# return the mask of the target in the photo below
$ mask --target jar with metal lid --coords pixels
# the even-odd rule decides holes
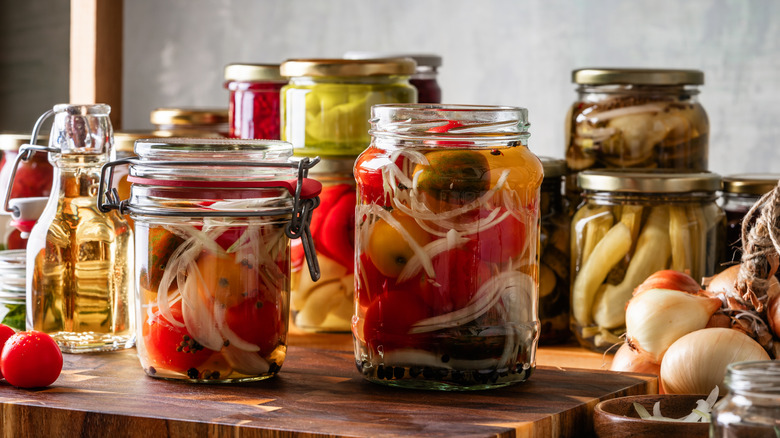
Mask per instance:
[[[704,82],[704,73],[697,70],[587,68],[573,71],[572,78],[577,85],[577,99],[572,105],[566,118],[566,163],[570,173],[595,168],[667,168],[687,172],[708,170],[708,142],[709,124],[706,112],[698,100],[699,88]],[[576,192],[576,177],[567,179],[567,192]]]
[[[211,108],[157,108],[150,113],[150,123],[155,126],[155,137],[227,137],[229,132],[229,114],[227,109]]]
[[[366,59],[409,58],[413,59],[417,65],[415,73],[410,77],[410,82],[418,91],[418,103],[441,103],[442,99],[441,94],[441,89],[438,82],[438,69],[442,64],[442,56],[431,54],[408,54],[390,53],[386,54],[380,53],[352,51],[344,55],[344,59]]]
[[[780,178],[780,174],[738,174],[724,177],[721,198],[721,205],[726,215],[727,222],[726,243],[726,261],[740,261],[742,244],[741,240],[742,222],[745,215],[756,202],[765,194],[769,192],[777,185]]]
[[[0,323],[21,331],[26,330],[26,250],[8,250],[6,251],[0,251]]]
[[[689,273],[697,281],[714,274],[722,260],[725,235],[725,215],[716,202],[716,193],[721,187],[721,177],[710,172],[688,173],[613,169],[582,171],[578,176],[578,186],[582,191],[583,201],[572,219],[571,230],[571,327],[581,345],[602,352],[619,341],[625,330],[625,306],[637,286],[653,273],[666,269]]]
[[[311,277],[316,281],[319,273],[308,227],[312,211],[317,205],[321,184],[306,177],[308,169],[318,160],[291,161],[292,149],[288,143],[269,140],[207,139],[140,139],[135,146],[137,157],[114,161],[104,168],[99,195],[101,209],[115,209],[134,218],[136,240],[135,273],[138,295],[138,356],[145,371],[149,376],[212,383],[262,380],[276,375],[286,357],[290,283],[290,238],[302,237]],[[122,201],[106,188],[112,185],[109,168],[130,164],[131,195]]]
[[[377,105],[372,108],[370,147],[358,157],[354,169],[357,186],[355,261],[355,316],[352,323],[357,368],[367,380],[385,385],[444,390],[489,389],[525,381],[533,371],[539,328],[538,315],[539,193],[544,171],[538,158],[527,149],[527,109],[512,107],[419,104],[415,105]]]
[[[289,78],[290,83],[281,90],[282,120],[282,139],[292,143],[296,155],[353,158],[367,148],[371,140],[368,134],[370,109],[373,105],[389,103],[417,103],[417,91],[409,82],[409,78],[415,71],[415,62],[410,59],[358,60],[332,59],[294,59],[281,63],[281,74]]]
[[[309,331],[336,332],[349,332],[354,311],[354,238],[356,193],[353,172],[354,159],[324,159],[308,174],[323,184],[319,207],[313,212],[310,227],[313,241],[317,250],[321,276],[317,282],[312,282],[305,272],[307,268],[301,241],[292,241],[292,274],[291,311],[296,326]]]
[[[229,102],[229,137],[233,138],[256,139],[280,139],[280,90],[289,81],[281,76],[278,64],[229,64],[224,69],[225,87],[230,91]]]
[[[757,437],[776,438],[780,432],[780,360],[766,361],[739,362],[728,365],[725,378],[725,384],[729,390],[725,397],[718,401],[712,409],[710,427],[710,437],[717,438],[730,438]]]
[[[13,170],[20,162],[30,158],[30,154],[45,152],[54,168],[54,184],[48,202],[30,232],[27,244],[27,328],[50,334],[65,353],[83,353],[131,348],[135,342],[132,270],[132,231],[125,220],[115,212],[103,213],[97,207],[97,191],[102,167],[113,154],[113,132],[109,116],[110,106],[102,104],[77,105],[60,103],[42,115],[34,126],[30,144],[22,147],[12,170],[9,192],[15,183]],[[48,146],[36,145],[37,134],[41,126],[50,116],[53,120]],[[15,215],[21,213],[7,202],[4,208]]]
[[[569,234],[570,220],[563,192],[563,177],[565,173],[565,160],[547,157],[540,157],[544,171],[544,177],[541,188],[540,215],[541,219],[540,238],[539,291],[539,318],[541,326],[539,343],[544,344],[553,344],[565,342],[571,335],[569,328],[569,318],[570,288],[569,284],[570,242]]]

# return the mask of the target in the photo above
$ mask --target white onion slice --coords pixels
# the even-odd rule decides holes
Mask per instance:
[[[422,248],[423,250],[431,260],[438,255],[448,250],[465,244],[469,239],[456,236],[451,240],[447,238],[438,239],[427,244]],[[421,270],[423,265],[420,257],[416,254],[410,258],[398,276],[397,283],[401,283],[415,276]]]
[[[190,335],[199,343],[205,347],[218,352],[224,346],[224,341],[217,327],[216,321],[212,313],[212,309],[216,309],[222,307],[214,305],[213,296],[201,297],[198,288],[198,283],[200,275],[197,266],[193,263],[188,268],[188,275],[184,287],[181,291],[182,299],[182,312],[185,325]],[[210,291],[204,288],[205,293],[210,295]]]
[[[230,345],[222,349],[222,354],[234,370],[247,375],[258,375],[266,373],[269,371],[270,367],[269,363],[256,352],[250,352],[242,350]]]

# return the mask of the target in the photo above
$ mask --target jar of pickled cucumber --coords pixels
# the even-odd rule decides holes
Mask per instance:
[[[291,250],[292,271],[291,309],[294,324],[303,330],[321,332],[349,332],[354,311],[354,236],[356,193],[353,172],[354,159],[324,159],[308,174],[322,184],[319,207],[312,214],[310,228],[320,268],[320,279],[314,283],[306,273],[307,267],[302,242],[297,240],[293,241]]]
[[[409,82],[410,76],[415,73],[415,62],[409,59],[354,60],[338,59],[294,59],[281,63],[281,74],[289,78],[289,84],[281,89],[282,118],[282,139],[293,144],[296,155],[353,158],[367,148],[370,142],[368,133],[370,109],[373,105],[391,103],[417,103],[417,91]]]
[[[106,190],[113,182],[101,180],[99,199],[102,210],[116,209],[131,216],[136,225],[135,278],[137,286],[137,339],[138,355],[144,370],[149,376],[212,383],[262,380],[276,375],[286,357],[290,283],[290,238],[309,237],[308,220],[322,186],[305,175],[316,160],[291,161],[292,149],[288,143],[269,140],[193,139],[169,138],[136,141],[136,158],[111,162],[109,167],[129,163],[130,199],[122,201]],[[319,269],[313,252],[307,252],[311,276],[316,281]],[[303,246],[309,251],[313,244],[307,240]]]
[[[716,202],[717,192],[721,186],[721,176],[710,172],[686,173],[616,169],[583,171],[578,176],[578,186],[582,191],[583,201],[571,221],[571,328],[582,346],[602,352],[622,340],[618,337],[625,333],[625,307],[635,288],[654,272],[667,269],[688,273],[698,281],[714,274],[722,261],[725,238],[725,215]]]
[[[355,257],[355,316],[352,321],[357,368],[367,380],[385,385],[444,390],[487,389],[525,381],[533,371],[539,328],[538,316],[539,192],[543,177],[542,164],[527,148],[527,109],[511,107],[418,104],[414,105],[377,105],[372,108],[371,145],[355,162],[357,194]]]
[[[555,344],[565,342],[571,335],[569,328],[569,304],[570,300],[569,271],[569,234],[570,222],[563,191],[563,177],[565,173],[565,160],[546,157],[540,157],[545,172],[541,190],[540,214],[541,218],[540,240],[541,244],[539,271],[539,318],[541,325],[540,338],[539,342],[543,344]]]
[[[565,154],[568,171],[573,175],[567,181],[567,193],[576,193],[576,172],[597,168],[667,168],[687,172],[708,170],[708,141],[709,125],[706,112],[698,100],[699,88],[704,82],[704,72],[693,70],[632,69],[602,69],[587,68],[573,71],[572,78],[577,87],[577,99],[572,105],[566,118],[566,147]]]
[[[726,244],[726,261],[740,262],[741,257],[742,240],[741,242],[742,223],[744,216],[757,201],[765,194],[769,192],[777,185],[780,178],[780,174],[738,174],[724,177],[720,203],[726,215],[727,221]]]
[[[155,137],[227,137],[229,132],[229,115],[227,109],[211,108],[157,108],[150,113],[150,121],[155,127]]]
[[[280,89],[289,82],[281,76],[278,64],[229,64],[224,69],[225,87],[230,91],[229,104],[229,122],[230,128],[229,137],[233,138],[256,139],[280,139]]]
[[[344,54],[344,59],[376,59],[399,58],[412,58],[417,64],[415,73],[410,77],[410,83],[418,90],[418,103],[441,103],[442,99],[441,94],[441,89],[438,82],[438,69],[442,64],[442,57],[434,54],[417,54],[383,53],[351,51]]]
[[[0,323],[21,331],[26,329],[26,250],[7,250],[5,251],[0,251]]]

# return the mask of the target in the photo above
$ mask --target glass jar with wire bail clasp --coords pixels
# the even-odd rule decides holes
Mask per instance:
[[[357,199],[355,253],[355,316],[352,323],[357,367],[367,380],[385,385],[440,390],[470,390],[494,388],[525,381],[534,369],[539,326],[537,315],[540,187],[544,176],[541,162],[527,147],[527,109],[512,107],[418,104],[414,105],[377,105],[372,108],[372,144],[356,161]]]
[[[119,209],[134,218],[137,250],[135,276],[138,293],[138,356],[145,371],[149,376],[212,383],[225,383],[260,380],[275,376],[285,359],[289,309],[290,279],[290,239],[302,237],[311,277],[317,280],[319,271],[308,228],[312,210],[317,206],[321,183],[307,178],[307,172],[319,159],[291,160],[292,148],[288,143],[268,140],[194,139],[143,139],[136,142],[136,158],[115,161],[104,167],[100,196],[101,209]],[[105,192],[105,187],[111,187],[112,167],[129,163],[130,199],[119,201],[115,189]]]
[[[721,176],[707,172],[684,173],[619,169],[587,170],[578,174],[578,186],[582,190],[583,200],[571,221],[571,329],[582,346],[602,352],[621,341],[619,337],[625,333],[625,308],[635,289],[655,272],[668,269],[687,273],[699,282],[705,277],[714,275],[723,258],[723,247],[725,240],[725,215],[716,203],[717,193],[721,186]]]

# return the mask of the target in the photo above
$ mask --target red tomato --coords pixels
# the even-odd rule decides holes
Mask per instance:
[[[0,365],[3,375],[10,384],[23,388],[45,387],[53,383],[59,377],[63,364],[63,358],[60,349],[55,341],[47,334],[35,331],[14,333],[6,342],[0,356]]]
[[[463,126],[464,125],[460,122],[452,120],[443,125],[437,126],[429,129],[425,132],[436,133],[448,133],[451,129]]]
[[[283,316],[280,308],[276,302],[259,297],[255,297],[228,308],[225,316],[228,327],[240,338],[252,344],[256,345],[261,349],[258,353],[262,356],[268,356],[283,340]]]
[[[380,296],[370,304],[365,313],[363,327],[363,336],[357,338],[364,339],[371,349],[375,350],[381,346],[385,351],[395,348],[411,348],[418,347],[426,341],[428,335],[420,334],[409,334],[410,330],[415,323],[432,316],[430,310],[415,292],[405,290],[394,290]]]
[[[355,165],[355,176],[361,201],[365,204],[376,204],[382,206],[389,206],[391,202],[388,195],[385,194],[383,184],[383,175],[382,171],[383,167],[388,165],[389,161],[385,151],[375,147],[368,147],[358,158]],[[396,161],[396,165],[402,168],[404,157],[399,157]]]
[[[349,273],[354,272],[354,245],[355,211],[356,200],[355,192],[350,190],[343,193],[336,203],[330,207],[324,220],[314,236],[315,245],[317,249],[333,260],[346,267]]]
[[[477,237],[479,257],[486,262],[500,264],[508,261],[510,258],[518,256],[524,248],[526,239],[526,228],[524,223],[519,221],[510,214],[498,224],[484,231],[477,232]]]
[[[194,340],[185,327],[180,327],[173,324],[160,315],[143,325],[142,332],[144,345],[148,358],[153,366],[178,372],[185,373],[192,368],[196,368],[206,361],[214,351],[204,347]],[[181,300],[170,307],[173,319],[179,322],[183,322]]]
[[[448,313],[465,307],[484,283],[490,278],[491,272],[489,266],[480,260],[473,244],[468,244],[461,248],[457,248],[443,252],[432,259],[436,279],[431,279],[426,275],[421,276],[419,289],[421,298],[432,310],[435,315]]]
[[[3,324],[0,324],[0,355],[6,342],[9,338],[15,334],[14,329]],[[0,368],[0,378],[4,378],[3,377],[2,373]]]
[[[383,275],[376,267],[370,258],[366,253],[362,253],[359,257],[361,268],[361,272],[355,275],[357,280],[355,292],[357,296],[358,302],[361,306],[366,307],[375,299],[383,293],[387,293],[390,289],[394,288],[396,283],[395,278],[390,278]]]

